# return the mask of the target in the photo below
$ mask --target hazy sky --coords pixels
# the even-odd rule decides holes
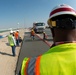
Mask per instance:
[[[72,7],[76,9],[76,0],[0,0],[0,29],[10,28],[25,27],[32,27],[33,22],[42,22],[46,23],[48,18],[49,18],[50,11],[54,8],[52,7],[55,7],[56,5],[63,4],[68,4],[72,6]]]

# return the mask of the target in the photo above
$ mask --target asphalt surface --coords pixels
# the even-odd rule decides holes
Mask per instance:
[[[24,38],[21,48],[18,60],[16,70],[16,75],[18,75],[21,65],[22,61],[24,58],[25,57],[34,57],[42,54],[46,52],[50,47],[44,42],[43,43],[43,39],[42,41],[39,37],[35,36],[35,40],[31,40],[30,35],[29,37],[29,32],[28,35],[24,37]]]

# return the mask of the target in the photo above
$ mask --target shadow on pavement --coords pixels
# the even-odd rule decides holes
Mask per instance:
[[[4,52],[0,52],[0,54],[5,55],[12,56],[12,54],[9,54]]]

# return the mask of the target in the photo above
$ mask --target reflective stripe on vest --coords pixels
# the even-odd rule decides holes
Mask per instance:
[[[30,59],[31,58],[26,58],[28,57],[24,58],[23,62],[22,63],[21,74],[22,75],[27,75],[27,69],[28,63]]]
[[[35,72],[35,75],[40,75],[40,63],[41,55],[37,57],[35,64],[35,70],[34,68]]]
[[[40,68],[39,70],[40,66],[39,67],[40,63],[40,60],[41,56],[37,56],[39,57],[36,57],[29,59],[26,60],[23,65],[24,65],[23,68],[22,70],[21,68],[22,72],[21,75],[40,75],[40,70],[39,72]]]
[[[34,70],[36,59],[36,57],[32,58],[31,57],[28,67],[27,71],[28,69],[27,73],[28,71],[28,75],[36,75],[34,74]]]
[[[24,68],[24,75],[28,75],[28,69],[27,71],[29,63],[30,59],[31,58],[29,58],[25,65],[27,66],[25,67]]]

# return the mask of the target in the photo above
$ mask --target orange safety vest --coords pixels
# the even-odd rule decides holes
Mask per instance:
[[[36,33],[33,31],[31,31],[31,35],[34,35]]]
[[[15,38],[18,39],[19,37],[19,33],[17,32],[15,32]]]

